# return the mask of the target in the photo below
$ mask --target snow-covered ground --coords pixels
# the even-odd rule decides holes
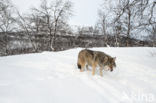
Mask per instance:
[[[156,48],[93,48],[93,50],[99,50],[104,52],[112,56],[116,56],[117,58],[116,62],[117,66],[113,72],[105,71],[102,78],[97,72],[95,76],[91,76],[91,70],[87,71],[81,72],[77,69],[77,58],[78,52],[83,49],[79,48],[65,51],[57,52],[46,52],[34,54],[20,55],[4,57],[0,57],[0,103],[156,103],[156,56],[152,55],[151,56],[152,52],[156,52]]]

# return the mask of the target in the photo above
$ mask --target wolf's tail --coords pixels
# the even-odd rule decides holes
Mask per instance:
[[[81,66],[78,62],[77,65],[80,70],[81,68]]]

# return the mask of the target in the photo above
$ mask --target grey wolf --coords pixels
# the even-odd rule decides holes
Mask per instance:
[[[113,68],[116,67],[116,62],[115,64],[116,57],[112,57],[105,53],[100,51],[94,51],[87,49],[83,49],[85,50],[81,50],[78,55],[78,58],[77,65],[81,72],[83,72],[85,67],[88,69],[88,65],[91,66],[92,66],[92,75],[95,75],[95,71],[97,66],[101,67],[100,68],[100,73],[101,77],[103,75],[102,71],[104,68],[105,67],[109,67],[107,68],[111,71],[113,71]]]

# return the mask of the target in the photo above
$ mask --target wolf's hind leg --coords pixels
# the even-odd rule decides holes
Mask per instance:
[[[85,67],[85,66],[84,62],[82,65],[81,63],[81,67],[80,72],[83,72]]]

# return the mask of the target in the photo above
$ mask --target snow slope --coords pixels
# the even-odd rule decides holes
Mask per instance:
[[[77,68],[77,58],[78,52],[83,49],[79,48],[65,51],[57,52],[46,52],[34,54],[21,55],[4,57],[0,57],[0,103],[156,103],[156,56],[152,56],[150,52],[156,52],[156,48],[93,48],[93,50],[99,50],[109,54],[109,55],[118,57],[116,62],[117,68],[113,72],[105,71],[103,77],[100,77],[98,72],[95,76],[91,76],[91,71],[86,71],[81,73]]]

